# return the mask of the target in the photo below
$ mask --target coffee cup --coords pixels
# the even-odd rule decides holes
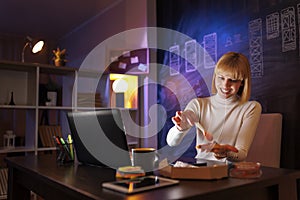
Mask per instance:
[[[132,165],[135,166],[139,166],[143,168],[146,173],[149,172],[153,172],[157,165],[159,158],[155,148],[133,148],[132,151]]]

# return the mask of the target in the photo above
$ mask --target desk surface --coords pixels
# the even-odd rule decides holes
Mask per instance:
[[[75,164],[63,166],[57,165],[53,156],[44,156],[9,157],[5,159],[9,168],[9,180],[8,199],[17,199],[22,195],[29,195],[29,190],[33,191],[46,199],[141,199],[190,199],[202,197],[206,199],[219,199],[221,198],[240,199],[242,194],[243,199],[296,199],[296,188],[295,177],[299,177],[299,172],[293,170],[262,167],[263,175],[257,179],[245,179],[227,178],[219,180],[181,180],[178,185],[163,188],[130,195],[115,192],[101,187],[102,182],[115,180],[115,170],[90,166],[84,166]],[[284,186],[288,183],[288,187]]]

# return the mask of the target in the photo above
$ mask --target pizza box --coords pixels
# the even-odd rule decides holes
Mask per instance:
[[[220,179],[228,177],[228,166],[225,162],[207,161],[207,166],[181,167],[174,167],[176,166],[170,164],[165,160],[164,160],[160,162],[159,167],[159,174],[166,177],[177,179],[201,179],[205,180]]]

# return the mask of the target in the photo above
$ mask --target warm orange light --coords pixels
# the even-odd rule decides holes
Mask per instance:
[[[127,84],[126,80],[122,79],[117,79],[113,82],[112,87],[114,92],[117,93],[123,93],[127,91],[128,87],[128,82]]]
[[[42,50],[42,49],[44,45],[44,41],[40,40],[42,41],[39,41],[34,45],[32,49],[32,53],[37,53]]]
[[[25,44],[22,50],[22,54],[21,56],[22,62],[24,62],[24,58],[25,50],[28,46],[29,47],[32,49],[32,53],[37,53],[42,50],[42,49],[44,45],[44,41],[41,40],[36,43],[33,43],[33,39],[31,37],[27,36],[26,39],[27,42]]]
[[[134,184],[133,182],[129,182],[129,186],[128,191],[131,192],[133,191],[134,187],[133,188]]]
[[[134,75],[118,74],[110,74],[110,80],[115,82],[112,83],[118,85],[120,84],[120,82],[115,80],[123,80],[126,82],[127,86],[127,88],[125,92],[124,93],[124,107],[127,108],[137,108],[137,104],[138,97],[137,99],[138,91],[138,76]],[[116,94],[116,92],[113,85],[113,90]],[[121,82],[122,84],[122,81]]]

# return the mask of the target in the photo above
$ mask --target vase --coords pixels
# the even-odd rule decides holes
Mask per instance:
[[[9,105],[15,105],[14,100],[14,96],[13,92],[11,92],[11,96],[10,100]]]
[[[62,60],[54,60],[54,65],[57,66],[65,66],[66,62]]]

